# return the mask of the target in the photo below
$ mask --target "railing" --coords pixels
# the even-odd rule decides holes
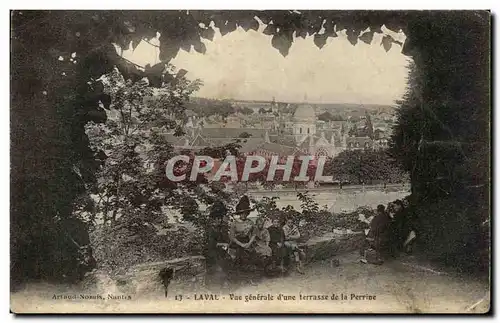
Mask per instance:
[[[335,186],[322,186],[311,188],[304,187],[290,188],[286,187],[270,189],[262,188],[249,188],[247,192],[250,194],[254,193],[258,194],[267,193],[285,193],[310,192],[320,192],[341,191],[364,190],[374,191],[375,190],[385,191],[386,190],[390,191],[399,190],[409,190],[411,186],[408,182],[403,184],[388,184],[384,186],[383,184],[365,185],[344,185],[341,187],[337,185]]]

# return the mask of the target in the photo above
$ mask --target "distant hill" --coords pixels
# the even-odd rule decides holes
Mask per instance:
[[[342,113],[347,111],[352,112],[360,112],[364,113],[366,111],[375,112],[375,111],[391,113],[395,111],[396,106],[376,104],[365,104],[343,103],[332,103],[328,104],[311,104],[317,107],[321,111],[327,111],[333,114],[338,113]]]
[[[396,108],[396,105],[371,104],[347,103],[308,103],[304,103],[309,104],[317,108],[317,113],[321,113],[327,111],[334,114],[344,113],[348,111],[357,114],[362,112],[364,114],[366,110],[371,111],[377,111],[382,112],[393,113]],[[266,106],[270,105],[273,101],[255,100],[238,100],[234,99],[232,100],[219,100],[233,103],[237,103],[239,105],[244,105],[246,102],[249,106],[260,105]],[[276,103],[285,104],[289,103],[294,105],[301,104],[305,102],[285,102],[278,101]],[[203,98],[192,98],[197,101],[201,101],[208,100]]]

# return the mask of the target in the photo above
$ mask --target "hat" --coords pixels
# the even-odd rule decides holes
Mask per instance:
[[[234,213],[234,214],[238,214],[246,212],[250,212],[251,211],[255,209],[253,208],[251,208],[250,205],[250,201],[248,197],[249,196],[243,195],[236,206],[236,210]]]

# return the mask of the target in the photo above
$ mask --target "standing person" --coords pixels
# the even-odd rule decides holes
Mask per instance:
[[[251,248],[250,250],[251,245],[250,241],[254,232],[254,222],[247,218],[252,210],[248,196],[243,195],[236,206],[235,215],[239,215],[239,219],[235,219],[231,224],[229,232],[230,248],[236,249],[236,263],[240,265],[242,260],[250,258]]]
[[[283,225],[283,229],[285,236],[285,240],[284,244],[287,250],[294,255],[295,260],[297,265],[297,271],[302,274],[304,274],[303,267],[302,258],[304,258],[304,254],[297,244],[297,240],[300,239],[300,232],[297,226],[293,222],[292,218],[288,218],[284,226]]]
[[[372,248],[375,252],[376,259],[373,261],[369,261],[366,257],[360,261],[365,262],[373,262],[380,265],[383,261],[382,256],[387,250],[388,231],[391,219],[385,210],[385,206],[381,204],[377,206],[377,213],[370,223],[370,230],[368,234],[367,239],[370,243]]]
[[[209,216],[210,222],[208,227],[206,236],[207,238],[205,246],[204,254],[206,261],[208,274],[213,273],[217,270],[218,261],[224,259],[223,250],[219,248],[220,244],[229,244],[229,230],[227,222],[225,221],[227,214],[227,208],[222,202],[216,201],[211,208]]]
[[[270,236],[270,246],[272,250],[273,255],[274,263],[280,267],[281,271],[284,271],[283,263],[285,254],[286,251],[284,247],[285,235],[282,227],[281,226],[281,221],[277,216],[272,219],[272,225],[268,229]]]

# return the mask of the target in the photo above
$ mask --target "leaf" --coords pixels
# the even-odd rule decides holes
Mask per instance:
[[[390,49],[391,49],[393,41],[393,40],[392,36],[389,35],[385,35],[382,39],[381,44],[384,48],[387,53]]]
[[[235,30],[236,30],[237,27],[236,22],[232,21],[225,21],[227,22],[223,25],[219,27],[222,36],[223,36]]]
[[[333,27],[331,28],[329,28],[325,29],[325,35],[327,35],[329,37],[338,37],[338,36]]]
[[[177,72],[176,77],[178,79],[184,77],[188,72],[188,71],[184,69],[181,69]]]
[[[386,28],[394,32],[399,33],[401,30],[401,26],[398,24],[394,22],[387,22],[384,24]]]
[[[210,27],[203,29],[200,31],[200,36],[205,39],[207,39],[211,41],[213,41],[213,40],[215,33],[214,29]]]
[[[310,15],[305,21],[307,29],[309,35],[312,35],[318,33],[322,28],[323,22],[323,18],[321,17]]]
[[[190,42],[184,41],[186,42],[181,42],[181,44],[180,48],[185,51],[188,52],[190,52],[192,45]]]
[[[374,24],[376,25],[371,25],[370,27],[370,31],[375,32],[381,34],[379,33],[383,33],[382,29],[381,31],[382,24]]]
[[[142,40],[142,37],[133,37],[132,40],[132,48],[134,51],[141,42]]]
[[[145,67],[145,74],[147,77],[149,81],[151,86],[156,87],[160,87],[162,83],[163,75],[163,74],[165,70],[165,63],[161,62],[151,67],[148,63]]]
[[[125,50],[129,49],[131,41],[132,41],[132,37],[130,34],[116,33],[114,39],[115,37],[115,43],[119,45],[123,50]]]
[[[159,56],[160,60],[168,62],[169,61],[175,57],[176,57],[179,50],[179,43],[174,39],[170,39],[166,37],[162,36],[160,36],[160,51]]]
[[[284,57],[288,55],[291,44],[293,40],[292,37],[288,37],[288,35],[284,33],[281,33],[274,35],[272,39],[272,46],[280,51],[280,52]]]
[[[316,46],[320,49],[326,44],[326,41],[328,37],[326,34],[315,34],[314,37],[314,42]]]
[[[356,45],[358,40],[358,36],[360,32],[350,29],[352,30],[347,30],[346,35],[347,33],[347,38],[352,45]]]
[[[325,33],[328,37],[338,37],[337,33],[335,31],[335,23],[332,19],[328,19],[324,22],[323,26],[325,30],[324,34]]]
[[[371,44],[371,43],[373,39],[374,33],[373,31],[369,31],[362,34],[359,38],[362,41],[367,44]]]
[[[239,24],[244,30],[246,32],[251,29],[255,31],[256,31],[259,29],[259,25],[258,21],[253,18],[252,18],[248,20],[244,20]]]
[[[194,50],[199,53],[204,54],[206,53],[206,47],[204,43],[200,41],[198,42],[196,42],[193,46]]]
[[[265,24],[269,24],[269,23],[271,20],[270,16],[269,18],[267,12],[263,11],[259,13],[259,16],[258,14],[260,20]]]
[[[305,39],[307,35],[307,31],[303,30],[297,30],[296,33],[296,37],[300,37],[304,39]]]
[[[274,35],[276,32],[276,26],[275,26],[272,24],[268,24],[264,30],[263,29],[263,34],[268,35]]]
[[[335,31],[338,32],[343,30],[346,29],[347,26],[343,23],[339,21],[335,23]]]

